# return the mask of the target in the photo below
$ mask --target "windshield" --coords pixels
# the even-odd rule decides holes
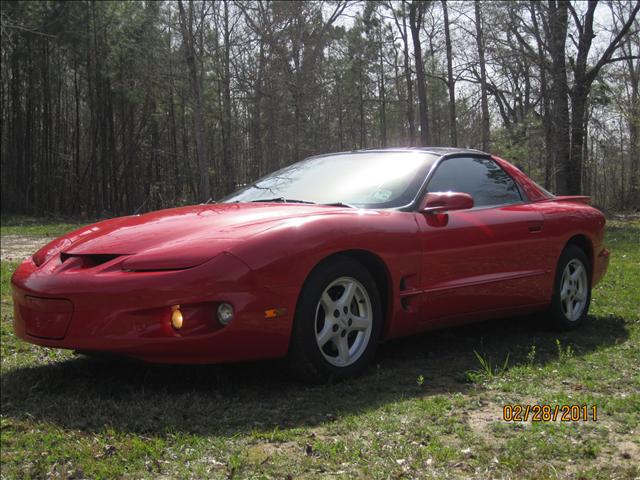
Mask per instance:
[[[422,152],[359,152],[312,157],[279,170],[238,191],[223,199],[224,203],[237,202],[274,201],[309,202],[321,204],[347,204],[362,208],[389,208],[400,207],[411,203],[417,194],[432,164],[437,160],[438,156]]]

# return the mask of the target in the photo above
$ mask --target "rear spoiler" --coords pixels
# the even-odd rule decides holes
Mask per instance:
[[[581,196],[577,195],[573,196],[567,195],[569,196],[556,196],[551,199],[553,201],[564,201],[580,203],[586,204],[590,204],[591,202],[591,197],[589,196]]]

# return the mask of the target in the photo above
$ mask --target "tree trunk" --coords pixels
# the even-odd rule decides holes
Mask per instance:
[[[410,6],[410,28],[412,35],[417,82],[419,104],[420,130],[420,140],[422,146],[427,146],[429,142],[428,107],[425,80],[424,67],[422,59],[422,49],[420,39],[420,31],[425,8],[427,4],[418,0],[413,0]]]
[[[231,108],[231,101],[230,84],[231,80],[230,71],[230,39],[228,2],[223,2],[224,10],[224,46],[223,50],[224,54],[223,65],[224,70],[223,83],[223,164],[225,171],[225,195],[236,189],[236,183],[234,167],[231,157],[231,119],[232,115]]]
[[[558,194],[570,194],[569,177],[570,173],[569,166],[570,157],[569,144],[569,132],[570,126],[567,77],[565,58],[565,47],[568,23],[568,8],[565,1],[548,0],[550,37],[549,42],[549,51],[552,59],[551,84],[551,126],[553,134],[552,151],[554,155],[554,163],[556,167],[556,189]]]
[[[629,152],[630,158],[629,186],[628,195],[628,205],[635,210],[640,210],[640,137],[639,133],[640,127],[640,97],[639,92],[640,70],[640,61],[634,66],[632,59],[627,61],[631,83],[631,88],[630,113],[628,117],[628,121],[630,144]]]
[[[207,202],[211,197],[208,170],[208,163],[207,142],[204,117],[204,98],[202,90],[202,84],[196,61],[196,55],[194,43],[193,26],[193,4],[189,1],[188,8],[188,19],[185,12],[182,0],[178,1],[181,28],[185,58],[188,67],[190,82],[192,93],[192,100],[194,111],[194,134],[196,142],[196,151],[199,176],[199,181],[198,196],[201,202]]]
[[[450,34],[450,26],[448,14],[447,0],[442,0],[442,6],[444,18],[444,24],[447,64],[447,84],[449,96],[449,122],[450,146],[455,147],[457,146],[457,124],[456,115],[455,82],[453,75],[453,65],[452,46]]]
[[[262,123],[261,119],[262,113],[263,81],[263,76],[265,61],[264,43],[262,41],[259,46],[258,65],[257,75],[254,86],[253,99],[253,107],[251,115],[252,158],[251,181],[259,178],[262,174],[261,167],[263,162],[262,147]]]
[[[382,30],[382,22],[378,25],[379,45],[379,88],[380,110],[380,123],[381,145],[384,149],[387,145],[387,132],[386,109],[386,88],[385,84],[384,57]]]
[[[543,47],[542,35],[538,23],[536,7],[536,3],[532,1],[529,5],[533,30],[536,41],[539,68],[540,72],[540,96],[542,97],[543,107],[542,118],[545,148],[544,163],[544,187],[547,189],[552,189],[552,182],[554,170],[553,156],[553,152],[552,148],[553,142],[551,103],[548,87],[547,72],[545,65],[546,58]]]
[[[368,148],[366,146],[366,127],[365,123],[364,100],[364,81],[362,67],[358,70],[360,75],[359,77],[359,129],[360,135],[359,148],[362,149]]]
[[[582,193],[582,167],[583,151],[585,135],[585,124],[584,120],[586,111],[589,92],[582,82],[579,82],[577,78],[570,95],[571,101],[571,124],[570,151],[569,160],[566,166],[566,176],[565,183],[567,193],[576,195]]]
[[[409,146],[415,146],[415,130],[413,104],[413,85],[411,73],[408,38],[408,34],[406,22],[405,4],[407,0],[402,0],[402,26],[394,9],[392,10],[394,14],[394,19],[403,41],[404,74],[405,78],[407,91],[406,94],[406,114],[409,132]]]
[[[602,67],[612,60],[614,52],[622,45],[622,41],[629,31],[640,8],[640,1],[636,2],[627,19],[596,62],[589,62],[589,55],[594,37],[593,25],[597,1],[590,0],[587,5],[587,9],[581,20],[571,3],[564,3],[558,7],[561,12],[570,9],[578,30],[577,51],[573,65],[574,84],[570,91],[571,101],[571,146],[569,158],[566,163],[564,184],[568,194],[577,194],[581,193],[583,150],[586,126],[584,121],[587,103],[592,84]]]
[[[486,75],[485,54],[482,25],[479,0],[475,0],[474,4],[475,10],[476,36],[476,40],[479,58],[481,94],[482,127],[481,128],[482,151],[488,151],[490,147],[490,124]]]

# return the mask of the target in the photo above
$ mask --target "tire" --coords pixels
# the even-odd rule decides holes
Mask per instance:
[[[298,300],[292,332],[288,358],[289,368],[296,377],[304,381],[315,383],[323,383],[331,379],[340,380],[360,375],[374,357],[380,337],[382,324],[382,312],[380,298],[375,281],[369,271],[358,262],[347,256],[337,256],[315,268],[305,283]]]
[[[563,251],[558,262],[555,278],[553,295],[549,313],[549,323],[552,328],[565,331],[575,329],[584,323],[587,317],[591,298],[591,267],[588,257],[582,249],[574,245],[568,245]]]

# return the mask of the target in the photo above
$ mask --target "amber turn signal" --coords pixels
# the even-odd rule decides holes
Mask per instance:
[[[265,310],[264,314],[266,319],[270,319],[286,315],[288,309],[284,308],[273,308],[275,309],[271,309]]]
[[[178,329],[182,328],[183,324],[183,318],[182,314],[180,310],[180,305],[174,305],[173,307],[172,305],[171,323],[174,329],[178,330]]]

